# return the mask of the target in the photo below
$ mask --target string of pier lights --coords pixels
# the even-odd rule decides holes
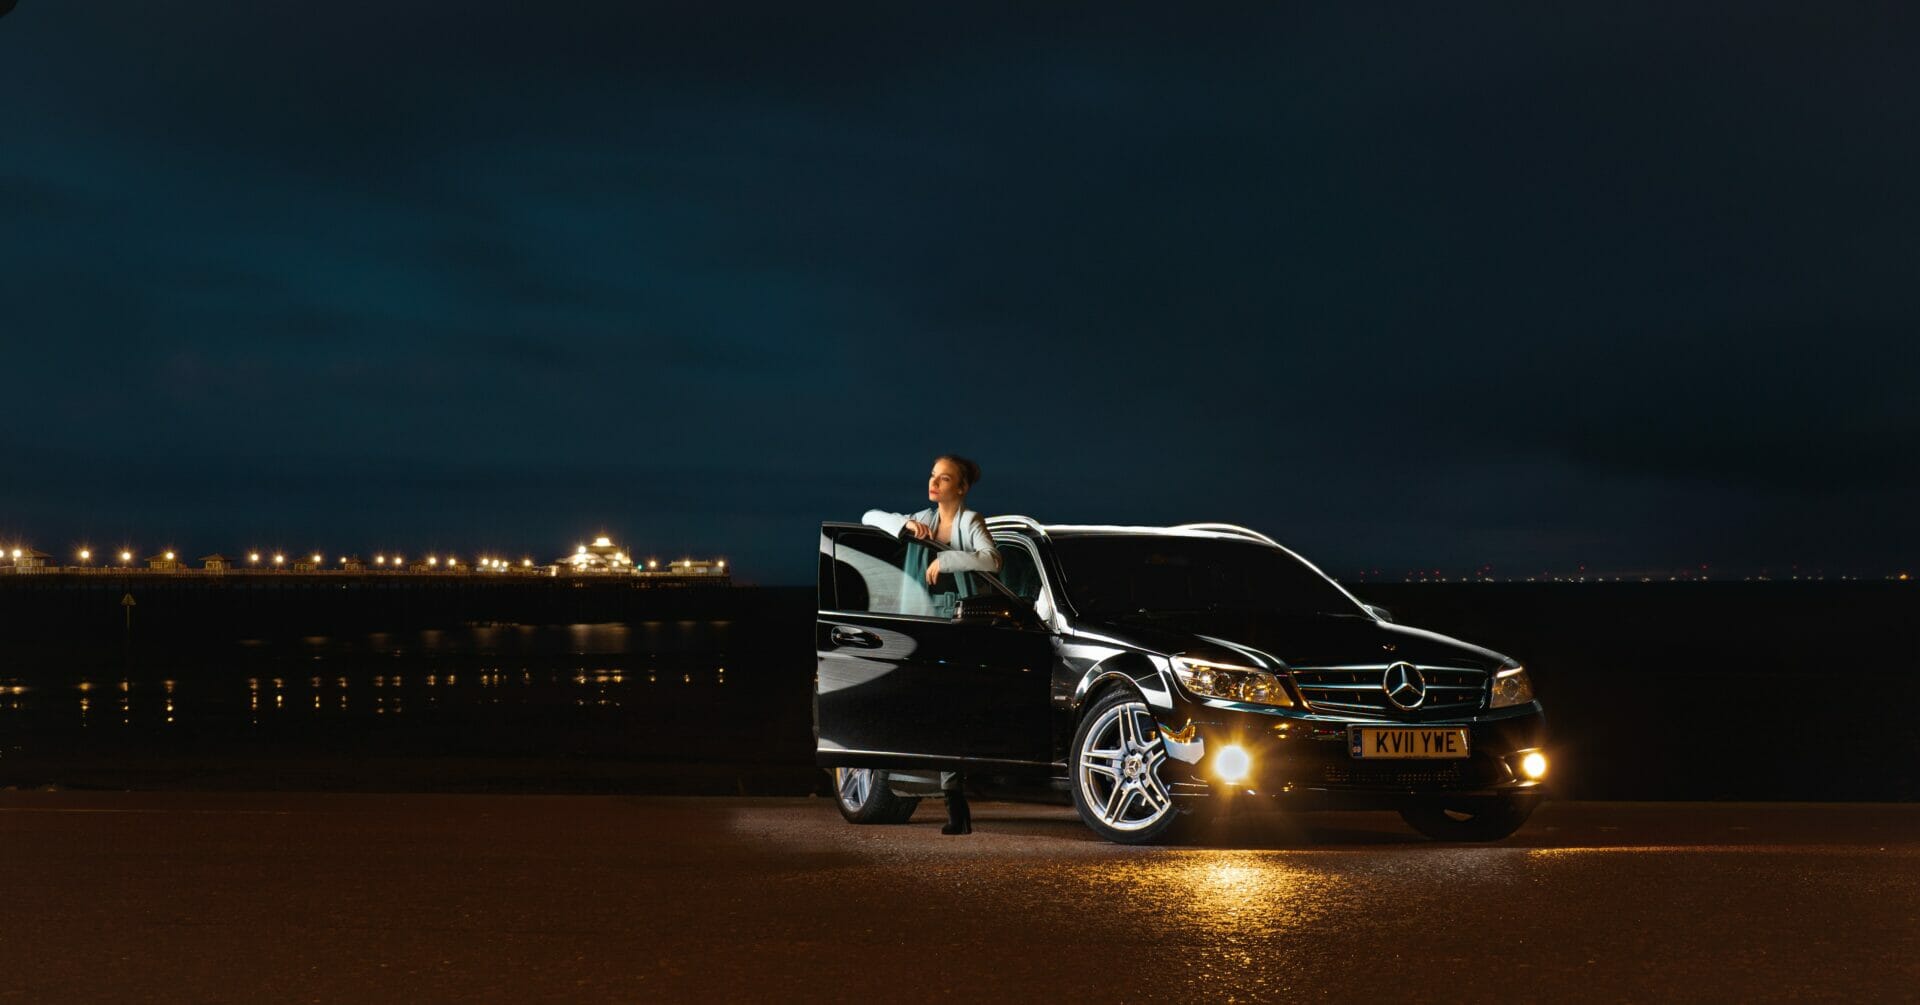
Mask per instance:
[[[469,568],[481,572],[533,571],[535,564],[531,558],[523,557],[517,562],[495,556],[480,555]],[[251,549],[246,556],[247,567],[258,569],[265,563],[275,570],[283,570],[289,559],[284,552],[265,553]],[[389,555],[381,553],[374,558],[373,569],[399,571],[408,569],[404,554]],[[168,571],[177,570],[182,559],[176,551],[168,549],[146,561]],[[326,565],[325,554],[315,551],[293,567],[296,572],[320,571]],[[16,565],[31,555],[40,560],[50,557],[15,547],[10,551],[0,550],[0,560],[11,558]],[[341,571],[367,571],[367,566],[357,557],[341,556],[335,561]],[[429,554],[423,565],[412,566],[412,571],[439,571],[443,566],[441,556]],[[82,568],[91,568],[94,554],[90,546],[80,546],[74,553]],[[215,554],[206,558],[210,572],[229,568],[230,560]],[[130,567],[136,555],[132,549],[124,548],[117,553],[118,565],[123,569]],[[444,560],[444,568],[449,571],[463,570],[459,557],[449,555]],[[659,567],[658,560],[649,560],[643,565],[647,571],[656,571]],[[670,568],[692,567],[695,563],[688,561],[668,563]],[[727,563],[722,559],[713,564],[723,571]],[[642,566],[637,558],[632,563],[637,571]],[[620,554],[619,559],[627,562],[626,555]]]
[[[471,567],[484,571],[506,572],[516,567],[527,570],[534,568],[533,559],[524,557],[516,563],[506,559],[484,556],[475,560]],[[275,569],[285,569],[289,557],[283,552],[265,553],[252,549],[246,556],[247,566],[257,569],[265,565]],[[430,570],[440,569],[455,570],[465,568],[458,556],[428,555],[423,568]],[[407,568],[405,555],[397,553],[391,556],[381,553],[376,556],[373,565],[379,569],[403,570]],[[324,553],[314,552],[306,557],[306,564],[296,563],[297,571],[317,571],[327,563]],[[339,556],[334,563],[343,570],[364,565],[358,558]],[[90,565],[94,556],[92,548],[82,546],[75,553],[82,566]],[[133,563],[136,554],[130,549],[123,549],[116,554],[120,566],[127,567]],[[167,550],[148,560],[172,563],[182,560],[174,550]],[[11,555],[17,563],[24,553],[15,548]],[[0,558],[6,558],[8,553],[0,552]]]
[[[483,571],[505,571],[514,567],[516,563],[503,559],[483,556],[475,559],[471,567]],[[375,555],[374,567],[400,569],[407,567],[404,554],[387,555],[383,553]],[[437,569],[443,564],[439,555],[430,555],[425,559],[424,566],[429,569]],[[448,556],[443,563],[447,569],[456,569],[461,567],[458,556]],[[531,558],[522,558],[517,566],[530,570],[534,564]]]

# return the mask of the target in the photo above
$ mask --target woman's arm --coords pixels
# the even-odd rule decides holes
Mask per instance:
[[[938,558],[939,573],[951,573],[973,571],[996,573],[1000,570],[1002,563],[1001,555],[988,530],[984,517],[977,512],[969,511],[966,522],[972,547],[968,550],[950,550],[942,552]]]
[[[932,535],[932,529],[928,521],[928,511],[922,511],[910,516],[874,509],[866,512],[863,516],[862,523],[882,530],[891,536],[900,537],[905,531],[914,538],[924,539]]]
[[[868,510],[863,516],[862,523],[882,530],[890,535],[898,537],[909,517],[903,515],[877,509]]]

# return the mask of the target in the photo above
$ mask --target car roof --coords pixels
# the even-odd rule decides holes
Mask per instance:
[[[1037,537],[1054,538],[1085,536],[1124,536],[1129,535],[1244,540],[1285,548],[1271,538],[1245,527],[1222,523],[1198,523],[1169,526],[1080,524],[1043,524],[1025,515],[1004,514],[987,517],[987,522],[991,531],[1021,531]],[[822,528],[854,528],[867,526],[856,521],[824,521]]]
[[[1002,515],[987,518],[990,531],[1017,531],[1044,538],[1062,538],[1080,536],[1155,536],[1249,541],[1269,546],[1285,553],[1323,577],[1357,606],[1366,606],[1341,584],[1302,556],[1268,536],[1239,525],[1212,522],[1184,524],[1164,527],[1128,525],[1044,524],[1023,515]]]
[[[1263,544],[1284,552],[1325,578],[1357,605],[1366,606],[1338,582],[1302,556],[1267,536],[1242,526],[1224,523],[1193,523],[1163,527],[1131,525],[1044,524],[1025,515],[1003,514],[986,518],[991,532],[1007,531],[1023,533],[1041,539],[1087,536],[1156,536],[1247,541]],[[864,524],[829,522],[822,527],[858,527]]]
[[[1044,524],[1023,515],[1002,515],[987,518],[991,530],[1017,530],[1048,537],[1099,536],[1164,536],[1248,540],[1279,547],[1278,542],[1249,528],[1223,523],[1196,523],[1168,526],[1084,524]]]

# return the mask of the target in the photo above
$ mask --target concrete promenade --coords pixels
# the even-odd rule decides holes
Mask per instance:
[[[0,849],[8,876],[0,916],[0,1000],[337,1001],[1049,1000],[1082,1001],[1779,1000],[1789,998],[1894,1000],[1920,986],[1920,805],[1551,803],[1516,837],[1495,846],[1437,845],[1418,839],[1389,813],[1239,821],[1191,847],[1132,849],[1099,842],[1060,807],[981,804],[973,836],[942,838],[933,803],[906,827],[847,826],[825,800],[562,796],[0,792]]]

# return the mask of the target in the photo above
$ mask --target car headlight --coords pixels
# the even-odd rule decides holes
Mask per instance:
[[[1281,707],[1293,707],[1294,703],[1275,674],[1258,668],[1220,663],[1183,656],[1174,656],[1171,661],[1172,669],[1183,687],[1197,695]]]
[[[1493,679],[1490,708],[1499,708],[1528,703],[1534,700],[1534,694],[1525,668],[1516,666],[1498,672]]]

